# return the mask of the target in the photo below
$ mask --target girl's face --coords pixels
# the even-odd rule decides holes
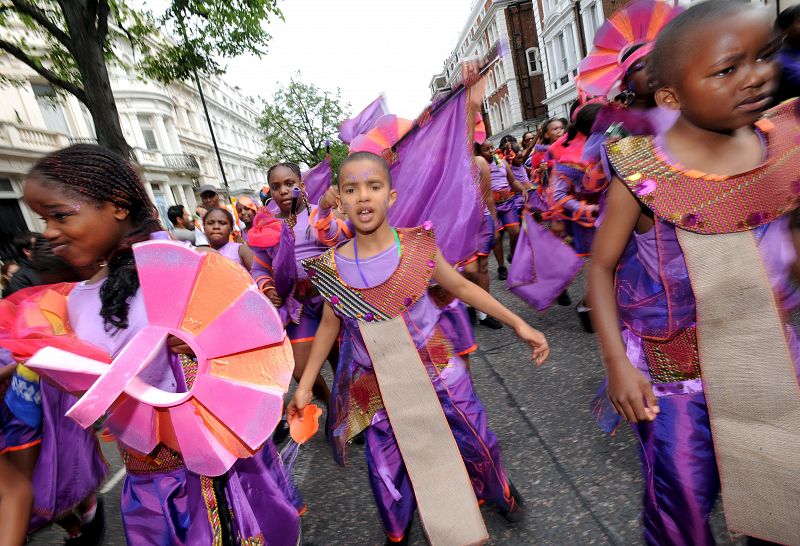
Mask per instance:
[[[493,161],[493,157],[495,149],[493,144],[490,140],[486,140],[480,147],[480,155],[490,163]]]
[[[728,132],[753,124],[772,103],[772,96],[776,90],[779,71],[776,53],[780,44],[767,13],[759,9],[750,8],[721,18],[713,33],[699,28],[689,33],[681,45],[687,52],[687,58],[676,71],[675,84],[658,90],[655,97],[660,105],[680,110],[683,118],[697,127],[711,131]]]
[[[388,210],[394,203],[396,199],[396,191],[392,189],[389,181],[383,169],[372,160],[357,160],[345,164],[340,173],[339,182],[340,190],[339,201],[341,210],[345,213],[358,232],[365,233],[372,233],[386,221]]]
[[[123,238],[132,228],[129,218],[129,211],[108,202],[98,204],[82,198],[62,185],[55,183],[45,183],[34,175],[26,180],[23,192],[23,197],[28,206],[36,212],[47,225],[42,235],[49,241],[54,254],[76,268],[92,267],[105,260],[116,250]]]
[[[289,214],[291,210],[292,190],[295,186],[299,186],[301,190],[304,190],[304,185],[295,173],[287,167],[279,166],[274,169],[270,175],[269,182],[270,194],[272,199],[277,205],[283,214]]]
[[[522,140],[522,147],[524,148],[528,148],[533,142],[535,138],[534,134],[530,132],[528,132],[523,135]]]
[[[565,129],[564,125],[561,121],[555,120],[549,123],[547,127],[544,135],[547,140],[551,143],[564,135]]]
[[[515,155],[511,162],[513,166],[519,166],[523,164],[525,158],[523,156],[521,147],[517,144],[511,145],[511,150]]]
[[[204,222],[204,231],[211,247],[215,249],[220,248],[226,244],[229,240],[233,227],[227,216],[223,211],[213,209],[205,215]]]
[[[625,80],[626,89],[630,83],[630,88],[638,98],[645,98],[653,95],[653,91],[649,85],[648,76],[646,68],[647,57],[644,57],[632,65]]]

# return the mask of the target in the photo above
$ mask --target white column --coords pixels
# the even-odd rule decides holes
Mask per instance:
[[[141,148],[146,149],[147,147],[145,143],[142,131],[138,121],[138,116],[134,113],[129,113],[127,114],[131,127],[135,142],[135,146]]]
[[[165,126],[164,117],[161,115],[154,116],[155,122],[155,129],[158,135],[158,139],[163,148],[162,153],[173,153],[173,149],[170,137]]]
[[[178,185],[174,187],[178,190],[177,191],[180,203],[176,203],[182,205],[188,209],[189,208],[189,204],[186,198],[186,196],[183,185]]]

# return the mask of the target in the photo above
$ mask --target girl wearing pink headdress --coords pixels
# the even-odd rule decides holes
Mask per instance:
[[[236,206],[236,213],[243,226],[241,230],[241,237],[243,242],[247,243],[248,239],[247,235],[253,224],[256,215],[258,211],[258,206],[252,198],[248,196],[242,196],[237,199]]]

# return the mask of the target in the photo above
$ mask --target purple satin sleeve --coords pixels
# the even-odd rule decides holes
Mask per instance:
[[[569,198],[561,204],[563,208],[573,213],[579,210],[581,202],[573,197],[571,194],[569,185],[563,176],[555,176],[551,181],[554,201],[557,203],[566,198]]]
[[[273,249],[251,248],[254,251],[255,257],[251,271],[251,276],[260,290],[263,290],[264,284],[274,282],[272,270],[272,259]]]

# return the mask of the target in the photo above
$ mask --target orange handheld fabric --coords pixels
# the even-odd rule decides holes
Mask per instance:
[[[290,434],[292,439],[298,444],[302,444],[306,442],[316,434],[319,428],[319,418],[322,414],[322,410],[314,404],[308,404],[303,410],[303,420],[301,421],[297,415],[289,419]]]

